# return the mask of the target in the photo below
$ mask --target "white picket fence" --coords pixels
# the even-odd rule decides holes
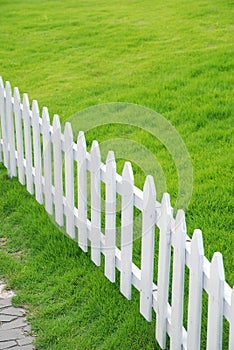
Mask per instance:
[[[229,322],[229,350],[234,350],[234,290],[225,281],[222,257],[221,253],[214,253],[211,264],[204,255],[202,235],[201,230],[195,230],[191,239],[187,234],[184,211],[179,210],[174,220],[169,194],[165,193],[161,203],[157,202],[153,177],[147,177],[142,191],[134,185],[134,180],[131,164],[126,162],[121,177],[116,171],[114,153],[109,151],[105,165],[101,161],[99,146],[94,140],[89,154],[86,150],[85,134],[80,130],[77,142],[73,142],[72,127],[66,122],[64,134],[62,134],[59,117],[55,115],[51,126],[47,108],[44,107],[40,119],[37,101],[33,101],[31,110],[27,94],[23,94],[23,103],[21,103],[19,91],[15,87],[13,97],[9,81],[4,85],[0,77],[0,110],[1,120],[0,161],[3,161],[11,177],[18,176],[19,182],[24,185],[31,194],[35,193],[36,200],[43,205],[50,215],[54,213],[56,222],[61,226],[65,225],[66,231],[71,238],[75,239],[78,228],[78,245],[86,253],[90,243],[92,260],[98,267],[101,263],[101,253],[105,258],[105,275],[111,282],[115,282],[116,269],[120,270],[120,291],[127,299],[131,299],[132,285],[140,292],[140,312],[148,322],[152,320],[152,311],[156,312],[156,339],[162,349],[166,349],[166,334],[170,339],[170,350],[187,349],[200,349],[201,320],[202,312],[202,290],[208,294],[207,340],[206,350],[222,349],[223,317]],[[132,262],[133,240],[133,212],[135,206],[142,212],[141,269]],[[116,193],[121,196],[121,250],[116,247]],[[184,290],[185,266],[189,267],[188,312],[187,329],[184,328]],[[105,230],[101,233],[101,182],[105,183]],[[158,271],[154,274],[154,258],[155,226],[159,227]],[[87,215],[87,172],[91,173],[91,221]],[[78,189],[76,194],[74,184],[74,163],[77,167]],[[172,261],[171,305],[169,301],[171,260]],[[63,153],[65,161],[65,172],[62,171]],[[78,194],[78,209],[74,204]],[[65,194],[62,188],[65,182]]]

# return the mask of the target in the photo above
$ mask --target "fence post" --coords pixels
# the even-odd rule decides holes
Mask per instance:
[[[216,251],[213,256],[210,267],[210,287],[208,303],[208,310],[207,333],[207,350],[222,350],[222,339],[223,317],[223,306],[224,284],[224,272],[222,255]]]
[[[30,113],[28,95],[24,93],[23,98],[23,110],[24,130],[24,137],[25,147],[26,167],[26,186],[29,193],[32,194],[34,193],[33,181],[32,166],[32,149],[31,132],[31,128]]]
[[[159,245],[158,270],[157,287],[157,307],[156,332],[156,338],[161,348],[164,349],[166,348],[167,319],[168,298],[169,280],[170,267],[171,251],[171,220],[172,216],[171,212],[170,197],[168,193],[164,193],[162,200],[161,211],[161,215],[159,219],[160,232]]]
[[[177,350],[181,348],[182,342],[183,313],[184,293],[184,280],[185,258],[185,248],[186,230],[185,215],[183,210],[178,210],[175,222],[174,247],[173,268],[172,291],[172,298],[171,321],[171,327],[172,327],[170,347],[171,350]]]
[[[105,208],[105,249],[106,247],[105,254],[105,275],[111,282],[115,282],[115,257],[116,235],[116,166],[114,154],[112,151],[109,151],[107,156],[106,163],[106,185]]]
[[[12,177],[16,176],[16,164],[15,143],[15,136],[14,127],[13,116],[12,95],[11,86],[9,82],[7,80],[6,85],[6,90],[5,88],[6,94],[6,115],[7,123],[8,141],[9,147],[10,161],[10,165],[8,171],[8,172],[11,178]]]
[[[55,219],[59,226],[63,226],[64,224],[63,200],[63,192],[62,169],[62,164],[61,133],[61,129],[59,117],[58,115],[54,115],[53,124],[53,152],[54,158],[53,156],[54,164],[54,182],[55,192],[54,196],[55,208]]]
[[[64,137],[65,153],[65,179],[66,201],[66,206],[65,210],[66,216],[66,231],[73,240],[75,237],[74,214],[74,168],[73,145],[73,134],[71,124],[67,122],[65,125]]]
[[[203,276],[203,266],[204,252],[203,245],[202,234],[200,230],[195,230],[192,238],[191,247],[191,263],[189,279],[189,292],[188,315],[188,328],[187,345],[189,349],[199,350],[200,348],[201,317],[202,305],[202,298]]]
[[[101,159],[99,145],[97,141],[93,141],[91,149],[91,258],[94,263],[99,267],[101,263],[100,239],[101,237],[100,233],[101,229],[101,194],[100,177],[100,173]]]
[[[43,107],[42,116],[42,122],[43,150],[43,155],[44,177],[44,182],[45,204],[45,208],[48,213],[52,215],[53,213],[52,189],[52,172],[51,167],[52,169],[51,156],[51,145],[50,124],[50,120],[47,107]]]
[[[121,262],[120,291],[127,299],[131,300],[132,280],[132,257],[133,235],[133,196],[134,180],[132,168],[130,162],[126,162],[123,169],[122,178],[121,192],[122,196],[121,217]]]
[[[0,110],[1,124],[1,128],[3,143],[3,153],[4,165],[8,170],[9,164],[9,159],[8,146],[7,131],[6,112],[6,103],[5,97],[4,95],[5,91],[2,79],[2,77],[0,77]]]
[[[25,179],[24,158],[23,142],[22,125],[22,115],[20,103],[20,96],[19,91],[17,87],[15,87],[14,90],[14,109],[16,128],[16,138],[17,150],[18,170],[18,177],[19,181],[23,186],[25,183]]]
[[[143,191],[143,201],[142,224],[142,238],[141,261],[141,280],[140,303],[140,313],[144,316],[146,320],[150,322],[152,319],[152,303],[153,283],[154,261],[154,239],[155,235],[156,213],[156,192],[153,177],[151,176],[147,176],[144,186]]]
[[[35,192],[36,200],[41,204],[43,203],[42,190],[42,179],[41,158],[41,143],[40,138],[39,117],[39,109],[38,104],[36,100],[33,100],[32,105],[32,119],[33,139],[34,158],[35,176]]]
[[[87,182],[86,151],[86,143],[84,133],[83,131],[80,131],[78,135],[77,144],[77,157],[78,161],[77,164],[78,170],[77,168],[78,180],[78,216],[79,220],[78,235],[78,242],[79,246],[84,252],[88,252],[87,233]]]

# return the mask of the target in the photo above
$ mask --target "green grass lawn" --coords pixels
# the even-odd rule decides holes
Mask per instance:
[[[195,228],[202,228],[206,256],[210,259],[215,251],[221,251],[223,255],[227,282],[232,286],[234,282],[233,193],[233,58],[233,2],[228,0],[168,1],[96,1],[92,0],[80,1],[11,1],[5,0],[0,2],[0,75],[23,92],[28,92],[30,100],[37,99],[41,108],[47,105],[51,116],[55,113],[59,114],[63,122],[79,111],[94,105],[110,102],[127,102],[145,106],[161,114],[174,125],[184,141],[190,155],[194,172],[193,195],[186,213],[188,232],[190,236]],[[6,237],[0,240],[0,277],[7,277],[8,285],[16,289],[15,303],[29,307],[29,320],[37,337],[36,342],[38,349],[122,349],[158,349],[154,338],[155,322],[147,323],[139,313],[139,296],[137,291],[133,290],[133,299],[129,302],[119,293],[119,277],[116,284],[112,284],[104,277],[103,266],[98,269],[80,249],[57,229],[44,210],[16,179],[10,180],[4,168],[0,165],[0,237]],[[101,142],[118,136],[141,143],[155,155],[166,176],[167,190],[171,195],[173,206],[178,192],[176,169],[168,152],[148,134],[133,127],[114,126],[95,128],[86,134],[89,147],[94,138]],[[141,168],[135,164],[134,169],[137,185],[143,187],[144,177]],[[136,247],[133,259],[140,260]],[[123,165],[123,160],[118,159],[119,172]],[[227,327],[224,337],[227,345]],[[159,191],[158,200],[163,194]]]

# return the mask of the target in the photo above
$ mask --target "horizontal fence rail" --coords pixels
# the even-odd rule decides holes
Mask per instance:
[[[24,93],[22,103],[19,92],[15,87],[13,96],[9,81],[4,85],[0,77],[0,160],[7,169],[10,177],[18,176],[19,182],[26,187],[30,194],[34,194],[37,201],[44,206],[49,215],[55,215],[55,220],[58,225],[65,228],[68,235],[73,239],[77,238],[79,247],[86,253],[91,245],[91,259],[98,267],[101,263],[101,253],[105,258],[105,275],[111,282],[115,282],[115,272],[117,268],[120,272],[120,291],[127,299],[131,299],[133,285],[140,293],[140,312],[147,321],[152,321],[152,311],[156,312],[156,339],[162,349],[166,348],[167,334],[170,339],[170,349],[200,349],[202,310],[202,294],[204,290],[208,295],[207,336],[206,349],[211,350],[222,349],[223,317],[229,322],[229,350],[234,350],[234,290],[225,281],[222,254],[214,253],[211,263],[204,255],[202,234],[200,230],[195,230],[191,238],[187,235],[184,211],[179,210],[174,219],[169,195],[165,193],[160,204],[156,199],[156,192],[152,176],[147,176],[143,191],[135,186],[131,164],[126,162],[121,176],[117,173],[114,153],[110,150],[106,160],[106,164],[102,163],[98,141],[93,141],[91,151],[87,153],[84,133],[80,131],[76,142],[73,141],[73,133],[70,123],[66,123],[63,135],[59,118],[56,114],[51,125],[47,107],[43,108],[41,119],[37,101],[34,100],[30,109],[28,95]],[[141,257],[141,269],[132,262],[134,227],[134,207],[140,210],[142,214]],[[116,194],[121,196],[121,249],[116,246]],[[186,323],[184,319],[185,269],[186,265],[189,270],[188,313]],[[101,183],[105,183],[105,231],[101,230]],[[154,272],[155,252],[155,227],[159,228],[159,249],[157,265],[158,269]],[[87,187],[87,173],[90,173],[91,219],[88,219],[87,206],[88,202]],[[74,185],[75,166],[77,171],[77,194]],[[74,205],[76,196],[78,197],[78,206]],[[172,281],[170,284],[170,273],[172,273]],[[169,294],[171,294],[171,301],[169,304]],[[157,271],[157,281],[154,277]]]

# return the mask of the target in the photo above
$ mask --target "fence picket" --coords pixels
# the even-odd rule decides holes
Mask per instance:
[[[109,151],[107,156],[106,163],[106,176],[107,180],[106,184],[105,211],[105,249],[106,247],[105,256],[105,275],[111,282],[115,282],[115,257],[116,235],[116,166],[114,153],[111,151]]]
[[[19,181],[23,186],[25,183],[25,179],[24,158],[23,140],[22,127],[22,114],[20,106],[20,96],[19,91],[17,87],[15,87],[14,90],[14,112],[15,116],[16,134],[17,155],[18,165],[17,163],[18,169],[18,177]]]
[[[58,115],[54,115],[53,122],[53,150],[54,172],[54,181],[55,193],[54,197],[55,209],[55,219],[57,223],[60,227],[64,225],[63,199],[63,193],[62,170],[62,160],[61,137],[61,127],[59,117]]]
[[[144,316],[146,320],[150,322],[152,319],[152,305],[153,297],[152,299],[153,287],[154,258],[154,240],[155,234],[156,212],[156,192],[153,177],[151,176],[147,176],[144,186],[143,191],[143,201],[142,224],[142,237],[141,260],[141,280],[140,303],[140,313]]]
[[[10,162],[8,172],[11,178],[12,177],[16,176],[16,165],[15,144],[15,137],[14,126],[13,115],[12,96],[12,92],[10,83],[7,80],[5,89],[6,93],[6,116],[7,122],[8,142],[9,148]]]
[[[182,341],[183,314],[184,290],[184,280],[185,258],[185,251],[186,229],[185,216],[183,210],[178,210],[176,217],[175,224],[174,242],[175,242],[174,248],[173,267],[172,290],[172,298],[171,321],[171,326],[172,330],[171,335],[170,350],[176,350],[181,349]]]
[[[75,237],[74,214],[74,171],[73,144],[73,134],[71,124],[67,122],[65,125],[64,137],[65,151],[65,179],[66,201],[66,211],[65,209],[66,217],[66,231],[70,237],[74,239]]]
[[[42,116],[42,125],[43,147],[43,155],[44,177],[44,184],[45,204],[45,208],[48,213],[51,214],[53,213],[52,189],[52,178],[51,151],[51,146],[50,125],[50,120],[47,107],[43,107]]]
[[[224,283],[224,272],[222,255],[216,252],[213,256],[210,267],[210,285],[211,287],[209,292],[208,307],[207,335],[207,350],[222,350],[222,338],[223,316],[223,305]]]
[[[156,338],[158,342],[162,349],[166,348],[167,317],[169,280],[170,267],[171,251],[171,219],[172,215],[171,212],[170,197],[168,193],[164,193],[162,200],[161,213],[161,217],[159,218],[160,224],[159,252],[158,264],[157,295],[157,310],[158,308],[156,327]]]
[[[121,268],[120,291],[127,299],[131,300],[132,288],[132,258],[133,236],[133,192],[134,180],[132,168],[131,163],[126,162],[123,169],[121,191],[122,195],[121,214]]]
[[[25,153],[26,163],[26,186],[29,193],[32,194],[34,193],[33,181],[32,166],[32,147],[31,132],[31,128],[30,113],[28,95],[24,93],[23,98],[23,110],[24,130]]]
[[[79,246],[84,252],[88,252],[87,233],[87,177],[86,154],[86,143],[84,133],[83,131],[80,131],[78,135],[77,144],[77,160],[78,158],[77,164],[78,170],[77,168],[78,180],[78,217],[80,222],[78,229],[78,242]]]
[[[0,77],[0,109],[1,127],[1,134],[3,142],[3,153],[4,165],[8,170],[9,164],[8,143],[7,136],[7,130],[6,115],[5,110],[6,108],[5,103],[4,90],[5,92],[4,85],[2,79],[2,77]]]
[[[3,138],[2,134],[3,128],[1,124],[1,117],[2,111],[1,113],[2,104],[1,89],[3,89],[3,81],[1,75],[0,78],[0,162],[2,162],[3,144],[2,146]]]
[[[188,315],[188,326],[187,345],[189,349],[199,350],[200,348],[201,317],[202,295],[203,271],[203,266],[204,252],[203,245],[202,234],[200,230],[195,230],[192,238],[191,247],[191,264],[189,282],[189,292]]]
[[[39,117],[39,109],[38,104],[36,100],[33,100],[32,105],[32,120],[33,140],[34,159],[35,175],[35,192],[36,200],[41,204],[43,203],[42,188],[42,178],[41,157],[41,143],[40,138]]]
[[[94,263],[99,267],[101,262],[100,257],[100,242],[101,234],[100,236],[101,226],[101,198],[100,175],[100,171],[101,159],[99,146],[97,141],[93,141],[91,149],[91,258]]]
[[[229,332],[229,350],[233,350],[234,348],[234,288],[233,286],[231,297],[231,316]]]

